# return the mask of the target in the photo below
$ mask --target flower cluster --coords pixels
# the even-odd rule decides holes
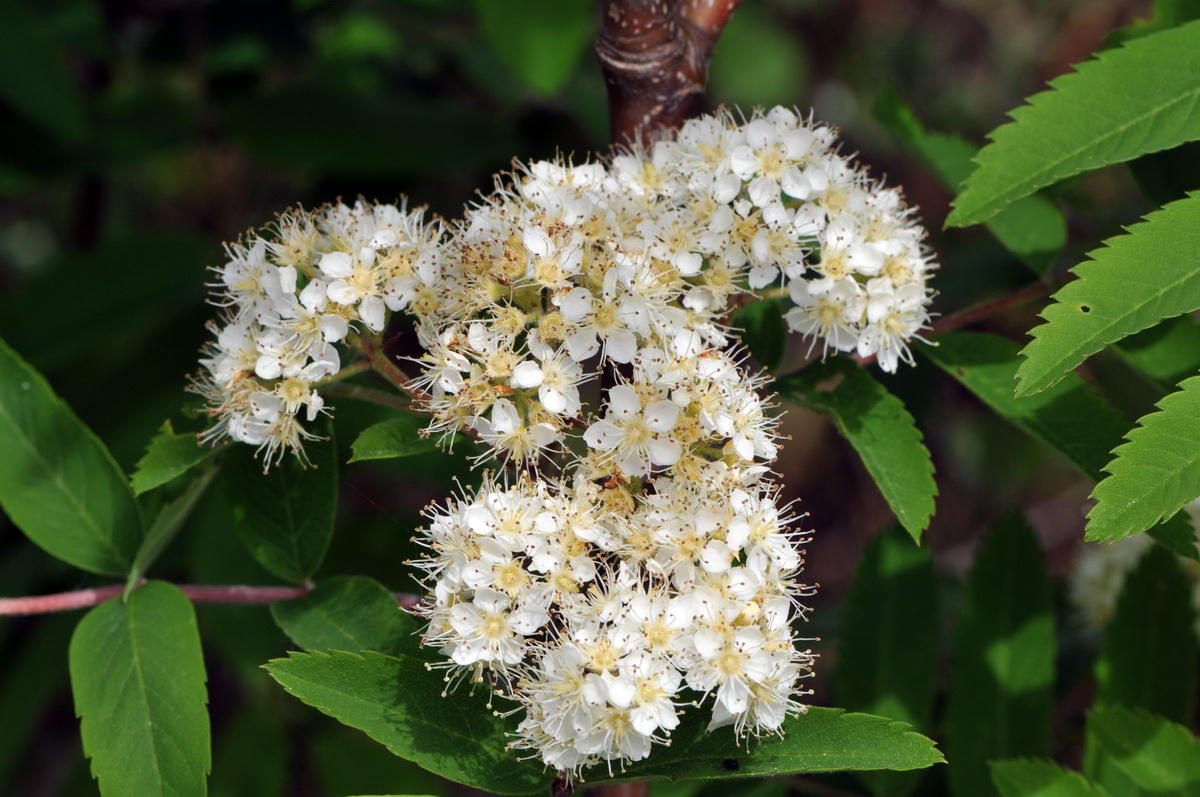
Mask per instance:
[[[764,378],[749,373],[727,321],[742,303],[763,296],[790,300],[786,324],[830,349],[872,356],[889,372],[911,357],[907,344],[928,322],[930,260],[917,225],[896,191],[878,184],[836,150],[833,129],[777,107],[741,122],[725,111],[687,122],[674,138],[597,163],[541,162],[523,165],[446,230],[396,206],[342,205],[283,217],[269,235],[232,248],[220,275],[226,315],[197,382],[219,424],[210,432],[263,446],[268,461],[303,443],[299,412],[311,419],[324,408],[316,385],[339,374],[338,342],[348,341],[376,368],[389,311],[411,317],[421,349],[419,376],[403,385],[432,417],[430,432],[471,434],[503,468],[478,489],[430,510],[424,543],[426,643],[444,651],[455,676],[488,683],[524,711],[515,746],[535,751],[547,765],[566,772],[642,759],[677,726],[683,705],[711,703],[711,727],[730,724],[738,734],[780,733],[787,714],[804,711],[800,680],[811,672],[812,653],[800,650],[792,624],[805,615],[800,574],[804,541],[769,476],[779,448]]]
[[[660,475],[645,491],[578,478],[570,485],[525,479],[507,488],[489,480],[477,491],[433,512],[422,540],[433,554],[422,562],[432,587],[426,643],[438,646],[465,675],[486,680],[525,710],[516,746],[535,750],[549,767],[570,772],[597,763],[641,760],[678,725],[684,687],[712,701],[710,728],[732,724],[738,733],[778,732],[787,714],[803,711],[797,681],[810,671],[811,652],[797,650],[791,623],[805,612],[798,599],[807,591],[794,580],[801,563],[801,536],[790,530],[771,489],[754,474],[717,461],[703,466],[694,480]]]
[[[218,421],[204,436],[209,440],[227,437],[263,448],[267,466],[290,450],[303,456],[302,441],[313,436],[299,422],[301,412],[310,423],[324,408],[324,400],[315,387],[341,371],[339,344],[345,344],[356,326],[376,333],[383,329],[387,310],[401,308],[397,297],[417,273],[435,273],[440,255],[440,224],[424,222],[423,211],[407,212],[403,206],[358,204],[352,207],[339,203],[314,211],[282,214],[272,228],[227,247],[228,261],[215,270],[218,276],[216,303],[224,309],[220,323],[209,324],[216,340],[205,347],[201,361],[202,373],[193,380],[193,389],[206,399],[208,413]]]

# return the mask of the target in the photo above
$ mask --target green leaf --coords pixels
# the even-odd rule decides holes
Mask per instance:
[[[1013,399],[1013,380],[1019,364],[1017,344],[1004,338],[981,333],[951,333],[934,337],[935,346],[920,346],[917,351],[943,369],[999,414],[1026,432],[1057,450],[1090,478],[1099,479],[1110,452],[1126,429],[1126,422],[1101,399],[1090,392],[1087,384],[1074,373],[1052,388],[1035,395]]]
[[[439,446],[437,439],[426,435],[426,428],[429,423],[429,418],[413,413],[405,413],[397,417],[370,426],[359,435],[352,444],[352,454],[349,463],[367,460],[386,459],[410,456],[437,450]]]
[[[997,524],[978,551],[967,585],[964,607],[956,634],[954,663],[947,703],[947,757],[955,764],[947,771],[952,793],[961,797],[980,797],[995,793],[986,765],[987,760],[1022,755],[1045,755],[1048,749],[1056,648],[1051,593],[1041,550],[1031,530],[1018,515],[1009,515]]]
[[[1089,731],[1098,742],[1104,755],[1140,788],[1155,794],[1200,795],[1200,741],[1184,726],[1144,712],[1118,708],[1099,708],[1089,714]]]
[[[771,107],[775,105],[793,106],[806,94],[810,68],[803,38],[795,36],[786,26],[780,25],[774,9],[754,3],[743,3],[720,34],[720,42],[708,64],[708,94],[714,106],[722,104],[733,107],[750,108],[756,106]],[[754,64],[753,70],[745,67],[750,63]]]
[[[192,604],[176,587],[162,582],[150,582],[132,594],[127,604],[116,597],[92,609],[80,622],[70,642],[69,661],[76,713],[81,719],[84,752],[92,759],[92,771],[105,797],[205,795],[205,779],[211,764],[204,663]]]
[[[217,473],[216,466],[210,466],[192,478],[182,495],[163,506],[150,526],[138,551],[126,582],[125,596],[126,600],[149,568],[175,536],[194,509]]]
[[[501,62],[535,92],[544,96],[553,96],[565,87],[594,35],[592,4],[583,0],[506,0],[502,3],[485,0],[475,0],[474,8],[483,38],[489,43]]]
[[[1127,338],[1115,346],[1115,351],[1124,359],[1155,382],[1165,391],[1200,370],[1200,324],[1189,314],[1165,320],[1154,327]]]
[[[983,222],[1017,199],[1070,176],[1200,138],[1200,22],[1193,22],[1133,40],[1118,48],[1096,54],[1094,58],[1077,66],[1076,71],[1051,81],[1051,90],[1030,97],[1028,104],[1011,112],[1014,121],[992,131],[992,142],[981,150],[977,159],[980,167],[967,179],[967,188],[956,199],[947,225],[962,226]]]
[[[67,68],[57,47],[47,34],[46,26],[25,0],[0,0],[0,18],[5,21],[0,27],[0,93],[15,111],[48,131],[64,143],[79,144],[86,134],[86,118],[83,96]]]
[[[1152,547],[1126,579],[1113,616],[1106,628],[1103,647],[1096,665],[1096,706],[1120,706],[1143,709],[1176,721],[1186,721],[1190,715],[1197,649],[1192,630],[1195,615],[1191,605],[1191,585],[1175,557],[1158,547]]]
[[[166,420],[148,446],[145,454],[137,463],[130,481],[135,495],[139,495],[167,483],[208,459],[224,446],[203,446],[195,433],[175,434],[170,420]]]
[[[369,651],[359,654],[336,651],[328,653],[291,653],[288,658],[271,660],[265,667],[274,679],[298,699],[349,726],[362,730],[395,754],[454,781],[499,794],[526,794],[546,790],[552,778],[538,761],[519,758],[507,749],[509,724],[494,714],[483,689],[442,698],[445,687],[442,674],[428,670],[425,662],[409,657],[392,657]]]
[[[124,574],[130,566],[142,539],[142,520],[127,481],[105,446],[56,395],[46,380],[0,339],[0,453],[0,505],[13,521],[32,541],[52,555],[75,566],[95,573]]]
[[[365,650],[424,658],[428,657],[420,647],[419,623],[401,608],[395,597],[380,583],[364,576],[341,576],[324,580],[302,597],[272,604],[271,611],[276,623],[295,642],[307,651],[340,650],[355,652]]]
[[[910,724],[919,732],[930,726],[939,646],[937,583],[929,548],[919,548],[895,532],[889,531],[875,538],[862,557],[845,605],[835,679],[837,701],[849,709],[884,716]],[[918,785],[915,777],[893,773],[875,773],[863,779],[877,796],[909,794]]]
[[[244,445],[233,451],[222,468],[224,485],[233,509],[238,536],[257,561],[270,572],[285,580],[298,583],[310,577],[321,564],[333,534],[338,485],[336,447],[330,439],[307,442],[305,449],[312,464],[307,467],[295,457],[288,457],[263,474],[261,464]]]
[[[993,782],[1002,797],[1109,797],[1109,792],[1102,786],[1089,780],[1078,772],[1064,768],[1047,759],[1013,759],[989,762]]]
[[[1200,562],[1200,547],[1198,547],[1197,530],[1186,511],[1181,511],[1168,520],[1148,530],[1147,534],[1168,551],[1177,556]]]
[[[1200,393],[1200,375],[1183,381],[1178,391],[1167,396],[1157,405],[1159,410],[1138,420],[1138,426],[1128,433],[1126,442],[1113,451],[1115,458],[1104,468],[1111,475],[1099,483],[1091,495],[1099,502],[1089,513],[1086,540],[1114,540],[1143,531],[1170,517],[1200,495]]]
[[[745,306],[738,311],[733,322],[733,328],[742,330],[741,338],[754,358],[769,372],[775,372],[781,363],[786,352],[788,332],[782,315],[780,301],[771,299],[756,301]]]
[[[875,108],[876,118],[949,189],[956,191],[974,168],[972,160],[978,150],[959,136],[928,132],[895,90],[889,88],[880,95]],[[1003,246],[1027,264],[1035,273],[1044,274],[1053,265],[1066,242],[1066,226],[1064,217],[1056,204],[1046,196],[1038,194],[1021,199],[985,224]]]
[[[670,747],[655,748],[645,760],[628,765],[615,780],[643,780],[652,778],[701,779],[751,778],[786,774],[881,769],[908,770],[924,768],[945,761],[931,740],[912,731],[909,725],[886,718],[858,713],[846,713],[843,709],[810,707],[806,714],[788,718],[782,727],[783,737],[769,735],[749,744],[737,740],[730,727],[705,732],[709,719],[702,710],[690,710],[672,734]],[[606,779],[607,771],[598,766],[584,772],[587,782]]]
[[[919,540],[933,513],[937,487],[933,477],[933,464],[915,422],[900,400],[889,392],[864,369],[843,358],[831,358],[776,382],[775,390],[804,407],[829,415],[841,433],[855,449],[900,523],[915,540]],[[822,383],[839,376],[841,380],[831,389],[820,389]]]
[[[1021,353],[1026,359],[1017,372],[1017,396],[1027,395],[1049,388],[1088,357],[1112,343],[1155,325],[1161,320],[1200,308],[1200,191],[1148,215],[1145,221],[1131,226],[1126,233],[1109,239],[1071,271],[1079,278],[1063,286],[1041,314],[1046,321],[1031,331],[1033,339]]]

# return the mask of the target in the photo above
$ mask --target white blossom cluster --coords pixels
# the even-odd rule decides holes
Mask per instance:
[[[515,746],[535,751],[548,766],[571,774],[601,762],[617,766],[644,758],[654,743],[666,743],[686,704],[709,707],[712,727],[731,724],[739,735],[781,732],[786,715],[804,710],[800,680],[811,672],[812,653],[800,649],[792,624],[803,617],[802,535],[768,476],[779,449],[772,407],[762,395],[765,378],[748,373],[728,323],[736,308],[759,295],[791,299],[786,324],[830,349],[874,357],[887,372],[912,359],[907,344],[928,323],[930,256],[900,194],[877,183],[836,150],[833,130],[779,107],[740,122],[725,111],[688,121],[674,138],[597,163],[527,163],[446,230],[401,207],[359,204],[283,216],[272,233],[233,247],[220,275],[225,316],[196,381],[218,423],[210,432],[262,446],[268,463],[309,436],[296,418],[322,412],[319,383],[340,373],[340,341],[376,362],[389,312],[411,317],[422,349],[419,376],[405,385],[432,416],[430,432],[471,434],[502,467],[477,490],[431,510],[423,532],[428,643],[444,651],[455,676],[485,681],[524,711]]]
[[[339,203],[314,211],[282,214],[273,228],[227,247],[228,261],[217,269],[216,303],[224,309],[219,323],[209,324],[216,340],[205,347],[201,361],[202,373],[193,380],[193,389],[206,398],[208,414],[217,420],[204,437],[209,440],[227,437],[262,448],[267,466],[292,450],[303,457],[302,441],[313,436],[298,421],[301,414],[311,423],[324,409],[324,399],[314,387],[341,371],[341,351],[355,327],[382,332],[388,310],[400,309],[397,296],[416,273],[437,271],[441,224],[425,222],[422,211],[407,212],[403,205],[368,205],[360,201],[352,207]]]
[[[507,488],[489,480],[477,491],[432,512],[422,541],[433,554],[422,562],[432,587],[426,643],[438,646],[465,676],[488,681],[524,711],[515,747],[534,749],[549,768],[574,773],[592,764],[641,760],[679,724],[682,706],[711,699],[711,728],[732,724],[738,734],[780,731],[786,715],[803,711],[798,680],[810,672],[811,652],[797,649],[792,623],[805,612],[798,599],[807,591],[794,580],[801,564],[800,535],[789,530],[769,487],[755,468],[736,468],[717,460],[702,466],[694,479],[661,475],[639,489],[576,478],[571,484],[524,479]]]
[[[876,184],[833,149],[833,131],[779,107],[739,125],[728,112],[690,120],[674,138],[603,164],[534,163],[471,210],[448,238],[443,273],[400,297],[418,320],[435,428],[451,432],[465,426],[517,462],[534,462],[572,436],[582,436],[593,450],[611,453],[623,475],[637,477],[653,466],[672,466],[687,446],[688,418],[734,442],[743,461],[775,456],[758,401],[747,391],[716,393],[700,370],[735,366],[704,362],[729,344],[729,330],[722,325],[742,295],[769,290],[791,296],[787,324],[834,349],[875,356],[886,371],[911,358],[907,343],[928,321],[930,259],[921,242],[923,234],[895,190]],[[580,424],[581,390],[608,366],[630,382],[608,396],[608,415],[598,423]],[[698,393],[691,402],[668,395],[671,380],[691,380]]]

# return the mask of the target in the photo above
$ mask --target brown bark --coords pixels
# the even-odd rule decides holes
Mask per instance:
[[[612,143],[616,146],[626,146],[636,143],[649,144],[702,110],[708,63],[717,39],[741,0],[604,0],[603,21],[595,46],[608,89]]]

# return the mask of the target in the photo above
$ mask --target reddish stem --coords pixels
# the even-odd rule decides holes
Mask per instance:
[[[92,607],[119,595],[125,590],[124,584],[47,595],[12,598],[0,598],[0,616],[43,614]],[[301,597],[308,593],[312,587],[264,587],[233,585],[175,585],[195,603],[232,604],[264,604]],[[398,603],[407,610],[420,602],[421,598],[412,594],[394,593]]]
[[[649,144],[699,111],[703,103],[708,65],[716,40],[741,0],[606,0],[596,48],[608,89],[611,134],[614,145]]]

